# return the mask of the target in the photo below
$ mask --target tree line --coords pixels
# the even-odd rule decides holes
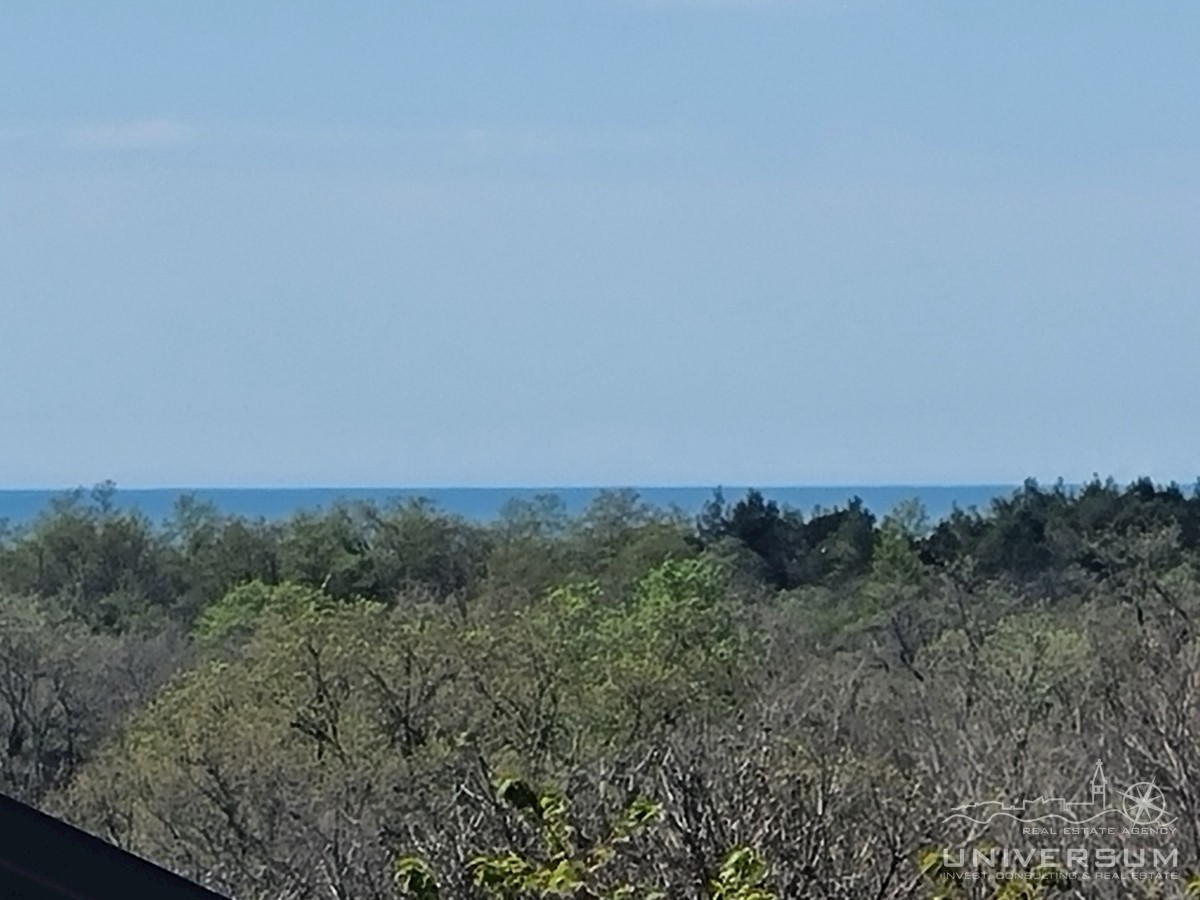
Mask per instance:
[[[969,799],[1011,797],[1081,783],[1096,760],[1164,788],[1177,821],[1178,881],[1090,885],[1082,896],[1182,896],[1200,859],[1200,648],[1192,621],[1200,612],[1200,492],[1141,480],[1126,486],[1096,480],[1076,488],[1030,482],[982,510],[957,510],[936,523],[913,501],[877,517],[859,501],[805,515],[752,492],[730,503],[718,491],[697,517],[644,504],[633,491],[606,491],[577,516],[552,495],[509,503],[493,523],[469,522],[425,502],[340,504],[273,522],[229,515],[185,497],[162,524],[115,506],[111,484],[60,498],[30,525],[0,533],[0,788],[237,898],[535,898],[1036,897],[1079,890],[1055,872],[1019,880],[951,878],[933,851],[978,844],[983,838],[944,821],[948,810]],[[1154,839],[1132,835],[1120,839],[1135,850]]]

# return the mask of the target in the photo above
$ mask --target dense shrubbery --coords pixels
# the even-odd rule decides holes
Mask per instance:
[[[342,506],[276,523],[229,517],[188,501],[161,527],[112,506],[110,487],[61,501],[28,528],[0,536],[0,789],[57,811],[106,837],[240,898],[708,897],[721,899],[1043,896],[1059,883],[950,883],[928,849],[980,840],[943,824],[948,809],[967,799],[1007,797],[1084,782],[1094,761],[1164,787],[1179,818],[1176,846],[1184,869],[1200,860],[1200,547],[1200,496],[1140,481],[1125,489],[1095,481],[1076,491],[1030,483],[985,511],[958,512],[932,526],[912,503],[878,519],[859,505],[803,517],[752,493],[731,505],[717,495],[697,520],[644,506],[631,491],[606,493],[582,515],[570,518],[553,498],[511,504],[495,524],[470,523],[423,504]],[[1173,896],[1183,887],[1092,885],[1087,896]]]

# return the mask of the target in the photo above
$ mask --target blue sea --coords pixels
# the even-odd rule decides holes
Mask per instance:
[[[192,488],[118,489],[111,498],[115,508],[136,509],[157,523],[168,518],[177,499],[185,494],[210,503],[224,513],[254,518],[283,519],[298,511],[317,511],[340,501],[373,501],[377,503],[423,497],[445,511],[477,521],[493,520],[510,498],[529,499],[545,494],[557,494],[570,514],[582,511],[605,488],[591,487],[531,488],[467,487],[417,488],[362,487],[358,488]],[[956,507],[985,509],[994,498],[1010,495],[1016,485],[896,486],[804,486],[761,488],[764,497],[808,515],[817,507],[828,509],[846,504],[854,496],[860,497],[868,509],[880,516],[892,510],[898,503],[915,498],[923,503],[931,519],[939,519]],[[0,521],[6,520],[10,526],[21,526],[34,520],[56,498],[63,497],[69,492],[58,490],[0,490]],[[643,502],[665,508],[676,507],[694,516],[713,495],[714,486],[634,488]],[[747,487],[721,487],[726,501],[734,501],[745,495]]]

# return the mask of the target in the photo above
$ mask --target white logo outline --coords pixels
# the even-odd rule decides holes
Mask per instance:
[[[1163,792],[1152,780],[1133,783],[1120,790],[1110,791],[1102,760],[1098,760],[1089,787],[1086,800],[1070,800],[1063,796],[1054,797],[1040,796],[1013,802],[989,801],[962,804],[954,808],[943,822],[960,821],[981,826],[989,825],[998,819],[1006,819],[1025,824],[1060,823],[1066,825],[1082,826],[1112,814],[1119,814],[1131,826],[1142,828],[1167,828],[1177,821],[1177,817],[1168,817]],[[1115,800],[1117,805],[1110,805],[1110,800]]]

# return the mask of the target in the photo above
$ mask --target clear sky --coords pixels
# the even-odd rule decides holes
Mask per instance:
[[[0,35],[0,486],[63,486],[114,478],[120,485],[418,485],[951,483],[1146,475],[1192,481],[1200,470],[1200,3],[587,0],[131,3],[4,0]]]

